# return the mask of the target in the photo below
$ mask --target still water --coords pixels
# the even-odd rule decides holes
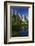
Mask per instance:
[[[12,31],[14,31],[12,35],[13,36],[20,36],[18,37],[23,36],[28,36],[28,29],[22,27],[14,30]]]

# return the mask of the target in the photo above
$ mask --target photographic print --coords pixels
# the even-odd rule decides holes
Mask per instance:
[[[11,22],[10,21],[11,27],[11,31],[12,29],[11,36],[13,37],[17,37],[24,36],[28,36],[28,9],[30,8],[26,7],[11,7],[10,5],[10,14],[11,18],[10,16]]]
[[[30,43],[34,42],[34,2],[15,2],[11,1],[13,2],[7,1],[5,2],[4,3],[4,43],[7,44],[20,43]]]

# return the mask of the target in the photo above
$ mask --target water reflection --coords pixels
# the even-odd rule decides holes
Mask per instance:
[[[12,36],[15,37],[16,36],[17,38],[17,36],[19,37],[22,36],[20,37],[24,36],[28,36],[28,28],[20,27],[22,28],[17,27],[19,28],[15,27],[11,29],[14,30],[12,32]]]

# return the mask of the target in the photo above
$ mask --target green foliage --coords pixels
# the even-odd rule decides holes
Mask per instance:
[[[12,18],[12,36],[16,36],[17,35],[18,36],[20,34],[18,30],[20,29],[18,28],[25,27],[23,28],[28,29],[28,20],[24,21],[22,21],[18,15],[13,15]]]

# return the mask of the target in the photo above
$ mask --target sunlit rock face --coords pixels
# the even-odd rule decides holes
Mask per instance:
[[[24,15],[22,15],[22,21],[25,21]]]
[[[25,21],[24,15],[22,15],[15,10],[15,15],[18,15],[22,21]]]
[[[18,14],[19,16],[22,21],[25,21],[24,15],[20,16],[22,15],[19,13]]]
[[[20,13],[18,13],[18,15],[22,21],[22,17]]]

